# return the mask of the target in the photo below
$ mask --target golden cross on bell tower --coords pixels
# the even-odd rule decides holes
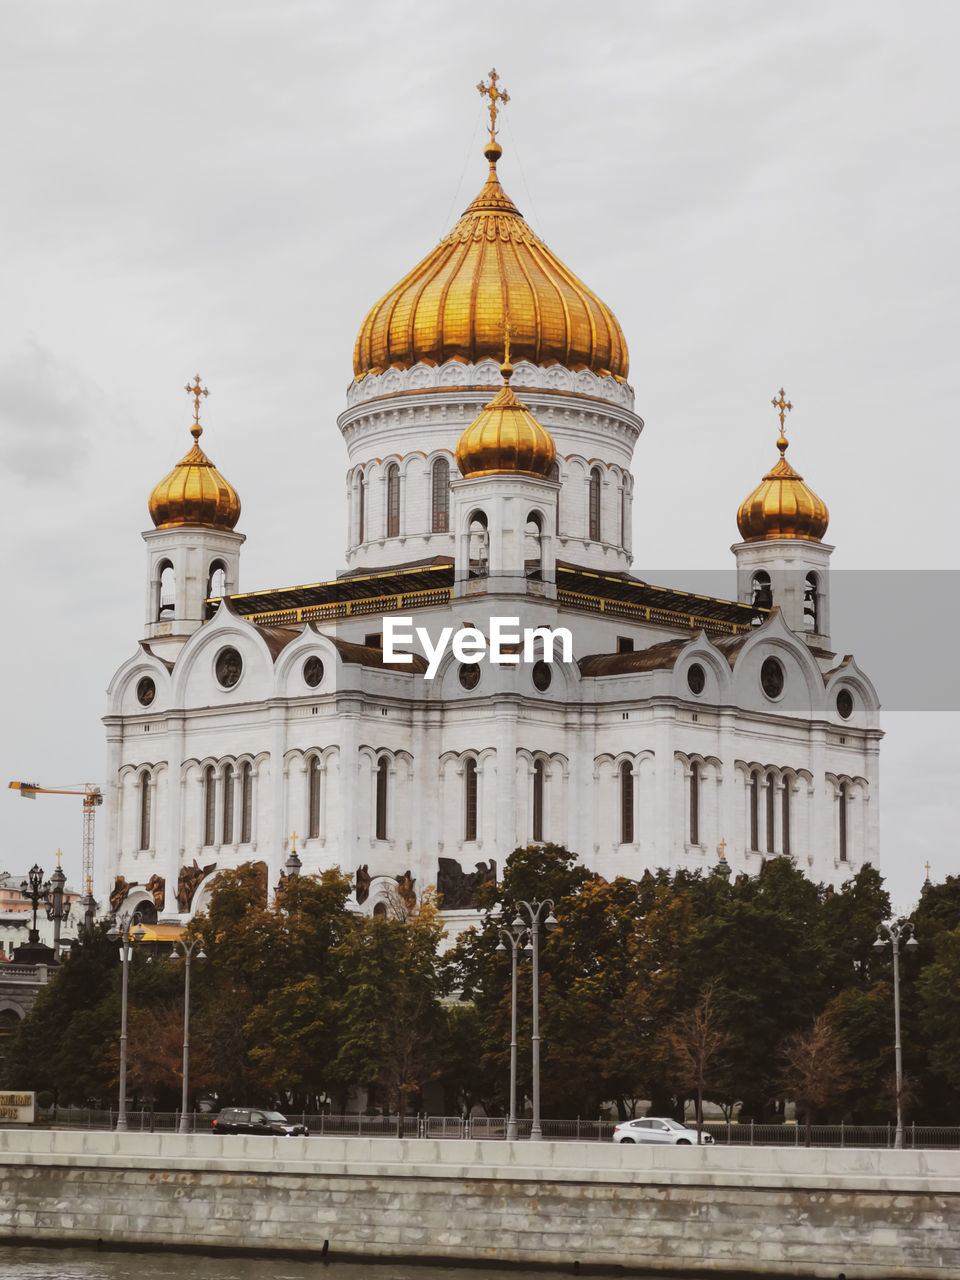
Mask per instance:
[[[192,431],[196,439],[202,431],[199,422],[199,416],[200,400],[201,396],[206,397],[209,395],[209,391],[200,385],[201,380],[199,374],[195,375],[194,385],[186,384],[185,389],[189,395],[193,396],[195,403],[195,422]]]
[[[780,438],[778,441],[778,446],[783,453],[788,443],[785,437],[784,432],[785,414],[793,408],[792,403],[786,400],[782,386],[777,397],[771,401],[772,405],[779,411],[780,427]]]
[[[499,78],[494,68],[489,72],[490,84],[486,84],[482,81],[478,83],[477,88],[481,95],[489,97],[490,101],[489,111],[490,115],[490,142],[495,141],[498,106],[498,102],[505,104],[510,100],[507,92],[498,88],[497,83]]]

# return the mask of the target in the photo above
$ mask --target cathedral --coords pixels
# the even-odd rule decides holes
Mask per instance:
[[[115,910],[137,910],[147,919],[182,923],[204,907],[216,872],[252,861],[271,892],[285,874],[339,867],[352,878],[356,910],[380,914],[435,887],[452,933],[473,916],[478,885],[497,877],[513,848],[542,840],[566,845],[600,876],[639,878],[648,867],[756,875],[767,858],[786,855],[813,880],[838,885],[878,855],[879,702],[871,680],[831,641],[828,509],[787,460],[786,395],[774,399],[778,457],[737,510],[730,599],[710,598],[648,582],[632,568],[633,457],[645,425],[635,410],[626,340],[614,313],[533,232],[498,180],[498,113],[506,99],[491,72],[486,181],[451,232],[370,309],[355,340],[351,383],[338,424],[346,450],[347,568],[333,580],[306,586],[241,591],[240,498],[200,445],[203,386],[194,380],[193,446],[149,495],[144,634],[108,688],[105,854],[100,888]]]

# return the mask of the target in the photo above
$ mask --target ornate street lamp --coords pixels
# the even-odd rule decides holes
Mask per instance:
[[[902,940],[906,948],[914,948],[918,946],[915,934],[915,927],[911,921],[900,924],[894,923],[889,925],[881,923],[877,928],[877,937],[873,945],[877,949],[883,949],[888,945],[892,946],[894,989],[895,1039],[896,1099],[896,1129],[894,1146],[897,1150],[903,1148],[903,1127],[902,1104],[903,1081],[902,1064],[899,981],[899,953]]]
[[[60,939],[61,925],[67,921],[70,913],[70,901],[64,902],[64,888],[66,881],[66,877],[60,865],[61,852],[58,848],[57,854],[58,864],[50,879],[50,891],[46,913],[48,919],[53,921],[54,931],[53,938],[54,959],[59,961],[60,955]]]
[[[128,976],[130,955],[133,944],[141,941],[145,935],[139,913],[124,912],[109,931],[107,935],[111,940],[120,942],[120,953],[122,964],[122,990],[121,1013],[119,1101],[116,1131],[127,1132],[126,1105],[127,1032],[128,992]]]
[[[540,1119],[540,1048],[539,1025],[539,934],[541,922],[548,933],[559,925],[553,914],[554,901],[547,899],[541,902],[535,899],[532,903],[521,901],[517,903],[519,920],[521,912],[526,916],[532,941],[533,974],[532,979],[532,1036],[533,1080],[533,1114],[530,1141],[543,1140]]]
[[[529,930],[518,914],[511,924],[501,924],[498,929],[501,939],[495,951],[505,954],[509,948],[511,955],[511,1031],[509,1113],[506,1131],[506,1141],[517,1141],[516,1090],[517,1062],[517,1000],[518,954],[521,949],[527,949],[524,945],[527,941]]]
[[[39,906],[48,901],[51,889],[50,882],[43,882],[43,870],[35,863],[28,873],[28,877],[21,882],[20,893],[30,901],[32,908],[32,925],[28,934],[28,945],[35,946],[39,944],[39,932],[37,926],[37,918]]]
[[[178,1132],[190,1133],[188,1117],[189,1069],[189,1029],[190,1007],[190,976],[191,960],[194,950],[199,946],[196,956],[197,962],[202,962],[207,958],[198,939],[188,940],[174,940],[169,959],[173,961],[179,961],[180,955],[178,948],[182,949],[185,961],[184,1012],[184,1030],[182,1072],[182,1103]]]

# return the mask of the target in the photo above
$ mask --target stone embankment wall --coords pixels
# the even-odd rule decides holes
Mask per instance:
[[[616,1268],[686,1273],[731,1272],[872,1280],[914,1277],[960,1280],[960,1152],[709,1147],[651,1148],[594,1143],[519,1143],[314,1137],[289,1139],[13,1130],[0,1132],[0,1240],[57,1240],[69,1245],[100,1240],[116,1245],[319,1251],[329,1242],[329,1256],[502,1261],[567,1269]]]

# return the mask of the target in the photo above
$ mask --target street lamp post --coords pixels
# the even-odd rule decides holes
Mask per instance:
[[[37,917],[40,904],[48,901],[51,888],[50,882],[43,882],[43,870],[35,863],[28,873],[27,878],[21,882],[20,893],[30,901],[32,908],[32,925],[28,933],[28,945],[35,946],[39,944],[39,932],[37,926]]]
[[[140,942],[145,935],[145,931],[142,927],[139,913],[124,912],[109,931],[107,935],[112,941],[119,941],[122,969],[121,1029],[120,1038],[120,1073],[118,1115],[116,1131],[127,1132],[126,1106],[127,1035],[128,983],[129,960],[133,943]]]
[[[501,941],[495,950],[504,953],[509,949],[511,953],[511,1031],[509,1113],[506,1131],[506,1141],[517,1141],[516,1090],[517,1064],[517,1003],[518,955],[527,940],[527,927],[518,914],[510,925],[503,924],[499,928]]]
[[[903,1126],[902,1103],[903,1084],[900,1009],[899,974],[899,953],[902,940],[908,949],[918,945],[915,935],[915,928],[912,922],[908,921],[902,924],[880,924],[877,928],[877,937],[873,945],[878,950],[890,945],[892,949],[894,989],[895,1042],[896,1097],[896,1128],[894,1145],[896,1149],[903,1149]]]
[[[60,960],[60,940],[61,926],[68,919],[70,911],[70,901],[64,902],[64,889],[66,881],[66,877],[60,865],[61,851],[57,851],[58,864],[50,879],[50,889],[49,902],[47,908],[47,918],[53,921],[54,930],[53,939],[54,960]]]
[[[535,899],[531,904],[525,901],[518,902],[518,920],[521,912],[527,917],[532,944],[532,1059],[533,1081],[533,1112],[530,1141],[542,1141],[540,1117],[540,1048],[539,1025],[539,936],[541,920],[545,931],[549,932],[559,924],[553,916],[554,901],[547,899],[541,902]]]
[[[182,1074],[182,1096],[181,1113],[178,1132],[190,1133],[188,1117],[189,1071],[189,1029],[190,1007],[190,971],[193,952],[199,946],[196,955],[197,962],[201,962],[206,959],[206,955],[197,939],[190,940],[181,939],[174,940],[169,959],[178,962],[181,956],[178,948],[182,949],[185,960],[184,1013],[184,1028]]]

